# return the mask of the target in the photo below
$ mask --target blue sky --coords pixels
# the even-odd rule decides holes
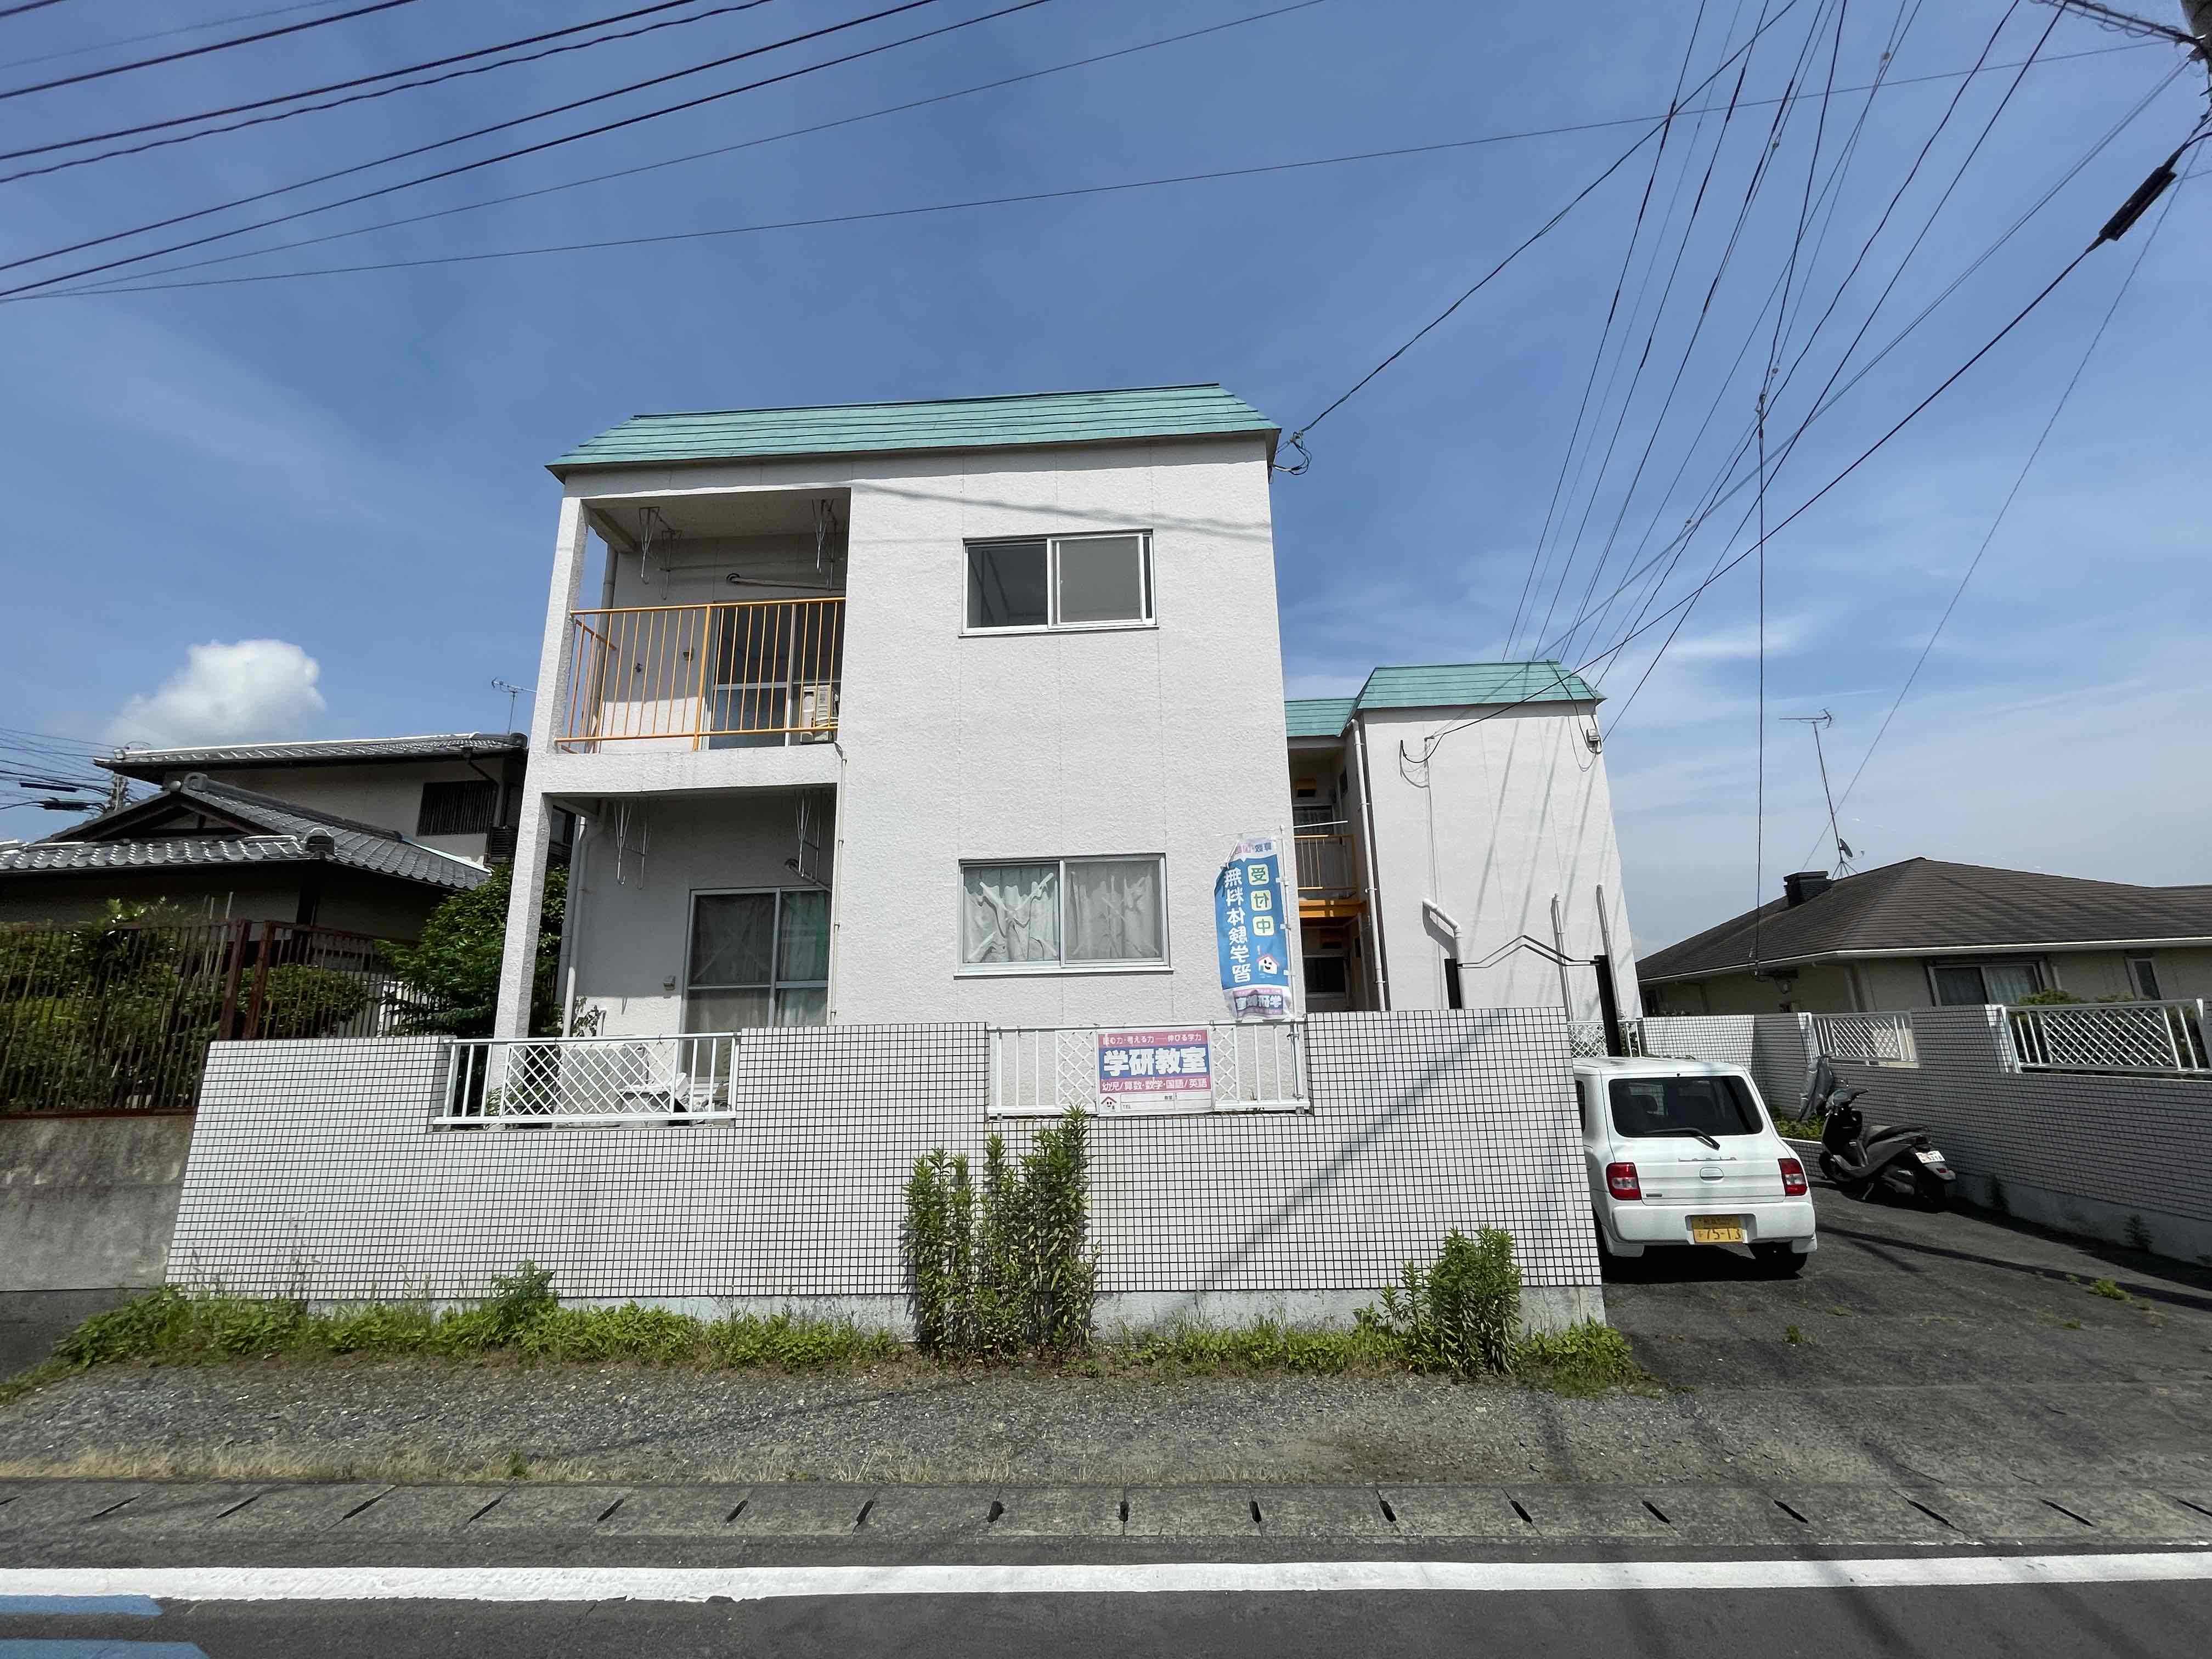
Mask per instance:
[[[94,741],[497,727],[507,713],[492,677],[532,678],[556,491],[544,461],[631,412],[1218,380],[1297,428],[1535,228],[1644,130],[1620,126],[1263,176],[861,223],[526,258],[0,305],[0,398],[15,593],[5,726]],[[1810,740],[1782,716],[1831,709],[1830,763],[1841,789],[1924,643],[2154,222],[2158,237],[1977,574],[1843,816],[1864,863],[1925,854],[2149,883],[2206,879],[2205,526],[2212,520],[2202,275],[2212,258],[2212,187],[2199,181],[2076,275],[1911,428],[1768,545],[1765,889],[1826,848]],[[1601,454],[1633,379],[1610,467],[1570,471],[1562,524],[1583,526],[1554,614],[1562,624],[1671,534],[1749,423],[1770,339],[1759,310],[1788,265],[1820,103],[1792,110],[1664,421],[1659,407],[1775,114],[1771,104],[1678,120],[1656,176],[1649,143],[1553,231],[1313,433],[1311,471],[1274,486],[1291,693],[1351,690],[1374,661],[1486,659],[1505,647],[1647,180],[1651,196],[1594,407]],[[191,273],[234,275],[902,208],[1649,116],[1665,111],[1699,8],[1607,0],[1566,10],[1416,0],[1326,0],[1175,46],[702,161]],[[2203,112],[2204,76],[2175,52],[2062,18],[1940,213],[1933,210],[2015,72],[1977,77],[1774,414],[1789,429],[1923,225],[1929,226],[1853,363],[1912,319],[2148,94],[2148,106],[1808,431],[1768,487],[1776,519],[1830,479],[2033,296]],[[747,11],[440,87],[4,185],[6,258],[244,195],[878,8],[779,0]],[[1607,744],[1639,949],[1707,926],[1754,898],[1757,592],[1751,562],[1708,591]],[[674,117],[155,263],[203,258],[760,138],[1270,10],[1268,0],[1054,3]],[[615,4],[423,1],[289,39],[0,102],[5,149],[336,81],[611,12]],[[1788,361],[1956,91],[1944,79],[1885,87],[1800,251]],[[2051,21],[2034,0],[1858,0],[1843,9],[1836,85],[1863,84],[1903,17],[1893,78],[1949,72],[2023,58]],[[99,52],[49,53],[258,9],[253,0],[71,0],[0,24],[0,88],[331,12],[334,4]],[[1746,99],[1823,85],[1840,0],[1796,0],[1752,57]],[[992,10],[945,2],[759,61],[781,68]],[[1708,0],[1692,58],[1694,83],[1750,32],[1759,0]],[[1671,618],[1605,663],[1607,720],[1620,712]],[[1692,541],[1660,606],[1704,574],[1748,495]],[[618,116],[754,77],[743,65],[596,107]],[[1832,97],[1815,187],[1826,181],[1867,95]],[[504,137],[361,175],[355,190],[507,147]],[[195,224],[219,228],[345,193],[331,185]],[[1621,633],[1635,594],[1567,642],[1576,661]],[[47,833],[50,815],[16,810],[0,835]],[[520,129],[520,142],[589,124],[583,113]],[[1656,425],[1650,463],[1624,511],[1620,494]]]

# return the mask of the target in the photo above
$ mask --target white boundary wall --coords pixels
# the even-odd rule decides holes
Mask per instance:
[[[556,1290],[578,1302],[638,1299],[711,1313],[726,1307],[816,1306],[902,1329],[909,1318],[899,1249],[903,1184],[916,1158],[938,1146],[977,1157],[993,1126],[1018,1151],[1035,1124],[986,1124],[988,1030],[981,1025],[796,1028],[755,1034],[734,1120],[717,1124],[441,1128],[447,1045],[436,1038],[213,1045],[169,1265],[174,1280],[318,1300],[472,1297],[526,1257],[554,1270]],[[1432,1257],[1449,1227],[1504,1226],[1515,1234],[1528,1323],[1547,1329],[1604,1315],[1563,1016],[1541,1009],[1313,1016],[1307,1025],[1313,1111],[1095,1121],[1091,1212],[1103,1324],[1148,1322],[1170,1314],[1342,1321],[1392,1281],[1406,1259]]]
[[[2029,1221],[2106,1242],[2148,1245],[2166,1256],[2212,1262],[2212,1079],[2146,1075],[2010,1071],[2007,1065],[2001,1008],[1967,1006],[1911,1012],[1917,1066],[1832,1061],[1838,1079],[1865,1090],[1869,1121],[1923,1123],[1960,1176],[1960,1196]],[[1809,1016],[1741,1015],[1645,1019],[1646,1050],[1748,1066],[1777,1114],[1793,1115],[1802,1097],[1803,1066],[1817,1057]],[[1793,1054],[1793,1033],[1803,1030],[1804,1061]]]

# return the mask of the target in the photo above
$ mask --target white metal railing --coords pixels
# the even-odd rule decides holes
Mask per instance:
[[[1569,1020],[1569,1027],[1572,1055],[1577,1058],[1605,1057],[1607,1054],[1607,1038],[1604,1023],[1601,1020]],[[1641,1021],[1624,1018],[1620,1023],[1625,1055],[1639,1058],[1645,1054]]]
[[[1141,1034],[1098,1027],[992,1028],[988,1111],[994,1117],[1054,1117],[1074,1107],[1100,1117],[1311,1110],[1303,1020],[1268,1023],[1219,1024],[1142,1032],[1160,1040],[1149,1048],[1121,1042]],[[1123,1081],[1133,1056],[1153,1073],[1146,1087]],[[1206,1055],[1201,1076],[1189,1070],[1194,1049]]]
[[[2059,1004],[2006,1006],[2002,1011],[2009,1064],[2013,1069],[2199,1075],[2212,1073],[2207,1054],[2204,999],[2112,1004]]]
[[[733,1116],[729,1083],[740,1036],[733,1033],[635,1037],[480,1038],[452,1040],[440,1124],[453,1125],[715,1121]]]
[[[1814,1037],[1820,1054],[1831,1059],[1885,1066],[1917,1067],[1920,1064],[1911,1017],[1908,1012],[1812,1014]]]

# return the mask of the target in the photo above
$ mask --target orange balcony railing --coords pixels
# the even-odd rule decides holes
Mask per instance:
[[[679,606],[616,608],[571,613],[568,691],[555,744],[568,752],[588,752],[606,747],[696,749],[765,745],[826,738],[836,731],[842,665],[843,599],[826,598]]]
[[[1302,896],[1344,896],[1358,891],[1357,866],[1350,836],[1339,833],[1298,833],[1294,839],[1298,888]]]

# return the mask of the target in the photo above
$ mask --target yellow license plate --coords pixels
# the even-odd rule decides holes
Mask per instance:
[[[1745,1231],[1741,1218],[1735,1217],[1692,1217],[1690,1223],[1692,1242],[1706,1244],[1741,1243],[1745,1242]]]

